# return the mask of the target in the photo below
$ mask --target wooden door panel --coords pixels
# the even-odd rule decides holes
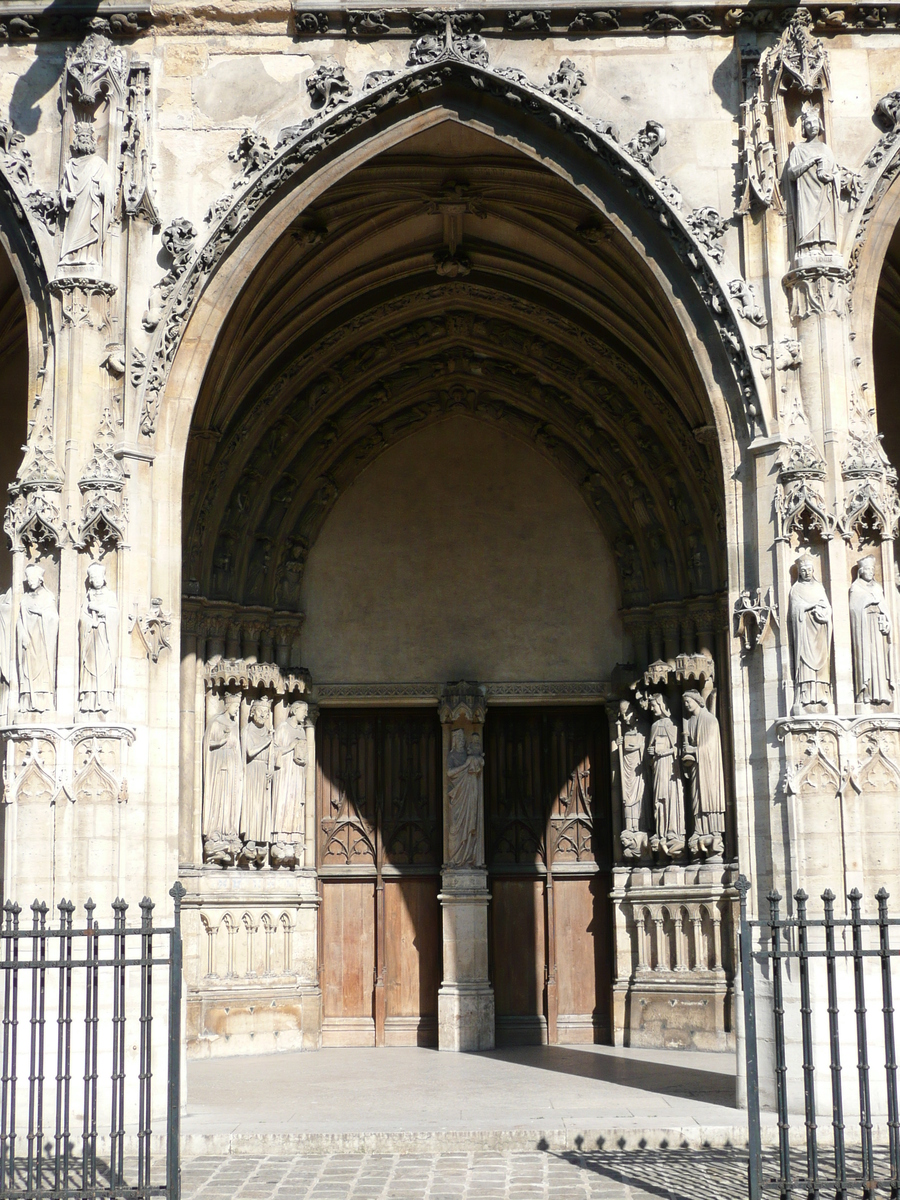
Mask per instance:
[[[544,1011],[545,947],[546,940],[544,886],[542,878],[526,879],[498,879],[493,882],[491,909],[493,982],[495,997],[497,1044],[540,1044],[546,1042],[546,1023]]]
[[[554,884],[554,900],[556,911],[557,984],[558,992],[558,1037],[560,1042],[593,1042],[610,1040],[610,1021],[611,953],[608,909],[609,877],[604,873],[587,878],[557,879]]]
[[[386,999],[385,1045],[436,1045],[438,992],[441,976],[441,913],[438,899],[439,877],[413,877],[385,882],[385,915]]]
[[[372,1003],[375,959],[375,881],[349,882],[328,880],[322,883],[323,1045],[374,1045],[374,1023]]]

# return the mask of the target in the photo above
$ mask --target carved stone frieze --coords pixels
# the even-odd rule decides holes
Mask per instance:
[[[784,790],[789,795],[813,804],[821,804],[827,799],[837,799],[854,793],[864,800],[871,795],[894,796],[900,784],[900,717],[890,714],[879,715],[871,714],[847,718],[831,716],[786,718],[776,721],[776,735],[784,742],[786,756]]]
[[[847,307],[850,272],[839,266],[808,266],[791,270],[784,278],[784,286],[789,299],[791,316],[794,321],[804,320],[811,316],[831,314],[843,317]]]
[[[109,281],[83,276],[53,278],[50,283],[50,292],[59,299],[63,324],[72,327],[86,326],[90,328],[111,329],[110,301],[117,291],[117,286]]]
[[[348,33],[354,37],[376,37],[388,33],[390,29],[385,10],[372,9],[362,10],[351,10],[346,13]]]
[[[0,741],[3,745],[4,799],[8,805],[66,803],[108,806],[128,801],[128,748],[136,740],[133,727],[111,723],[99,724],[86,723],[75,726],[30,724],[0,726]]]

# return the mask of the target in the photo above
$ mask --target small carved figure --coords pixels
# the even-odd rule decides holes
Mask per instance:
[[[646,851],[648,844],[647,817],[645,800],[647,792],[644,770],[644,757],[647,738],[639,725],[635,709],[629,701],[624,700],[620,703],[616,737],[612,749],[617,756],[622,797],[624,826],[620,835],[625,858],[640,858]]]
[[[655,832],[651,840],[651,849],[672,858],[683,852],[685,841],[683,786],[678,755],[678,730],[671,717],[665,696],[654,692],[649,698],[650,709],[654,718],[647,745],[647,752],[652,765],[653,778],[652,791],[655,814]]]
[[[700,692],[688,689],[682,698],[686,718],[683,727],[682,763],[691,799],[694,827],[689,843],[692,854],[704,853],[708,861],[721,862],[724,852],[725,806],[724,770],[718,721],[705,705]]]
[[[240,693],[230,692],[225,695],[223,712],[209,719],[203,743],[203,801],[202,830],[207,860],[223,865],[233,864],[240,850],[239,817],[241,812],[243,768],[239,719],[241,699]]]
[[[887,706],[892,703],[894,687],[892,675],[891,650],[892,629],[884,591],[875,578],[875,557],[867,555],[858,561],[858,573],[849,590],[849,598],[854,676],[854,692],[857,703],[875,706]]]
[[[474,733],[467,739],[463,729],[454,729],[451,736],[451,746],[447,762],[447,774],[449,782],[449,823],[448,860],[450,865],[458,867],[473,867],[481,865],[478,861],[483,843],[481,829],[483,821],[480,783],[484,762],[480,736]]]
[[[831,701],[830,658],[832,635],[832,609],[823,585],[816,580],[813,558],[806,556],[798,562],[798,578],[790,590],[788,620],[791,641],[792,663],[795,697],[792,711],[795,716],[803,715],[807,708],[824,709]]]
[[[56,601],[44,584],[44,568],[32,562],[24,570],[24,593],[20,600],[16,629],[18,674],[19,678],[19,706],[24,711],[41,712],[52,710],[55,704],[56,672],[59,618]]]
[[[109,712],[113,706],[115,692],[119,610],[116,594],[108,585],[104,566],[100,563],[93,563],[88,567],[86,583],[87,594],[83,604],[79,622],[80,656],[79,705],[83,712]]]
[[[97,152],[96,141],[91,124],[87,122],[76,122],[71,157],[66,166],[60,190],[60,210],[66,215],[60,259],[60,266],[92,269],[98,273],[102,265],[102,249],[109,218],[109,206],[112,194],[107,163]]]
[[[820,119],[815,109],[806,107],[801,118],[801,130],[804,141],[794,146],[788,158],[786,169],[794,223],[795,253],[830,256],[836,254],[838,237],[840,172],[832,152],[826,144],[818,140],[821,130]]]
[[[240,827],[240,832],[245,844],[242,855],[248,862],[261,862],[265,857],[272,827],[271,814],[271,789],[274,750],[271,716],[271,701],[264,697],[251,702],[249,720],[244,736],[244,780]]]
[[[306,776],[308,749],[306,726],[308,707],[305,702],[298,701],[291,705],[286,719],[276,730],[274,736],[274,776],[272,788],[273,825],[271,859],[274,865],[292,865],[298,861],[298,842],[302,848],[305,829]]]

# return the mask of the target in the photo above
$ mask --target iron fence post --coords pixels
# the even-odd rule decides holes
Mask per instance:
[[[748,1184],[749,1200],[760,1200],[762,1187],[761,1139],[754,969],[752,953],[752,930],[747,913],[747,901],[750,885],[745,876],[741,874],[736,884],[740,899],[740,961],[744,1016],[744,1030],[748,1119]]]
[[[171,937],[168,1051],[167,1174],[167,1200],[180,1200],[180,1102],[181,1038],[182,960],[181,905],[186,890],[180,882],[176,882],[170,891],[174,904],[174,923]]]

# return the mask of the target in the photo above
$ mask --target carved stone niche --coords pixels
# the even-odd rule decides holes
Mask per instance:
[[[615,973],[613,988],[613,1026],[617,1044],[629,1046],[726,1050],[734,1047],[734,940],[733,911],[735,870],[729,867],[694,865],[664,872],[656,868],[615,868],[611,895],[614,917]]]

